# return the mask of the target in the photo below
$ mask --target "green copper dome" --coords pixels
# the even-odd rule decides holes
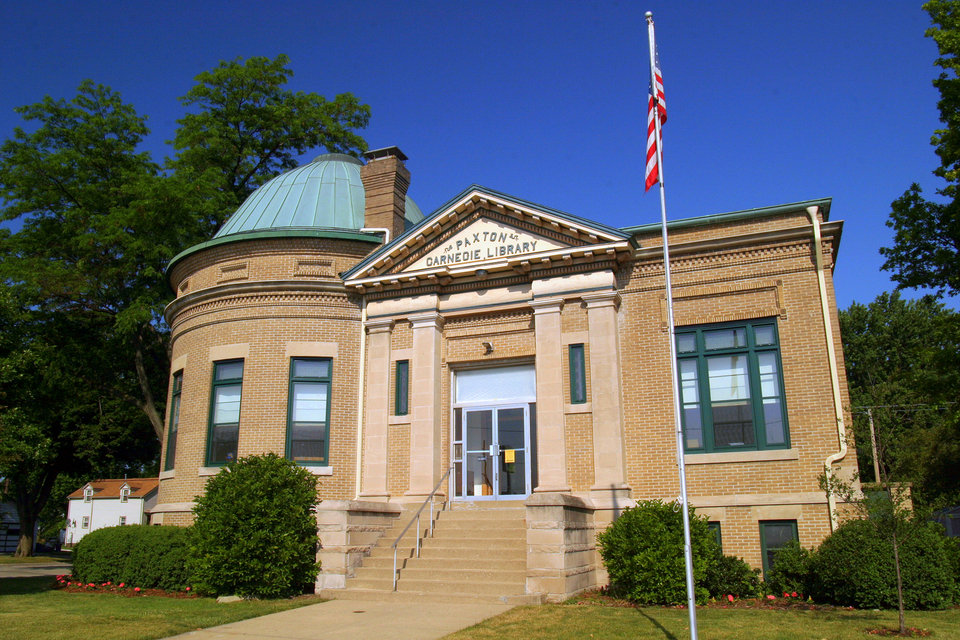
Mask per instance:
[[[345,154],[332,153],[319,156],[313,161],[278,176],[254,191],[220,229],[215,238],[251,232],[320,229],[358,230],[364,227],[365,192],[360,175],[361,161]],[[414,202],[407,196],[405,207],[405,226],[409,227],[423,219],[423,214]]]

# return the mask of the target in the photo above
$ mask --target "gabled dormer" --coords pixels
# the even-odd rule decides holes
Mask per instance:
[[[83,487],[83,498],[84,502],[91,502],[94,495],[95,491],[93,487],[89,482]]]
[[[120,503],[127,503],[129,499],[131,491],[131,488],[129,484],[125,482],[120,488],[119,492],[120,498]]]
[[[577,271],[614,266],[630,256],[629,233],[475,185],[469,188],[415,226],[342,275],[347,286],[359,293],[402,292],[412,294],[430,290],[441,291],[492,285],[499,280],[502,284]]]

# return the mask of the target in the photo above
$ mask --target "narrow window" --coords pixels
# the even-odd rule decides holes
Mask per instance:
[[[126,488],[122,488],[120,494],[120,502],[123,503],[127,503],[128,501],[130,490]]]
[[[83,516],[82,519],[82,523],[81,527],[85,529],[89,527],[89,516]]]
[[[293,461],[309,465],[327,465],[328,458],[331,377],[332,361],[328,358],[291,358],[288,410],[287,455]]]
[[[84,494],[84,502],[87,503],[91,502],[93,493],[92,489],[87,488],[89,489],[85,489]]]
[[[586,382],[585,365],[584,344],[571,344],[569,347],[569,366],[570,388],[570,396],[572,404],[584,404],[586,401]]]
[[[709,521],[708,524],[708,528],[714,536],[718,547],[722,552],[722,544],[721,523],[716,521]]]
[[[126,516],[120,516],[119,519],[119,526],[125,526],[126,524]]]
[[[165,471],[173,470],[175,465],[176,449],[179,419],[183,372],[179,370],[173,377],[170,406],[168,416],[168,432],[166,456],[164,466]]]
[[[235,460],[237,455],[244,360],[214,362],[214,367],[212,387],[207,460],[208,464],[221,465]]]
[[[400,360],[396,362],[395,399],[395,415],[407,415],[409,408],[409,360]]]
[[[759,522],[764,575],[772,568],[776,552],[792,541],[798,541],[797,524],[796,520],[783,520],[779,521],[763,521]]]

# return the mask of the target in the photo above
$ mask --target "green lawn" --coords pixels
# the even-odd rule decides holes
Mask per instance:
[[[291,600],[251,601],[223,604],[207,598],[181,599],[148,596],[131,598],[105,593],[69,593],[52,589],[53,578],[48,577],[0,578],[0,636],[22,640],[149,640],[271,613],[322,601],[317,597],[303,597]]]
[[[583,639],[682,640],[690,637],[687,610],[650,607],[636,609],[585,605],[562,604],[533,607],[521,607],[449,636],[446,640],[514,639],[541,640]],[[699,609],[698,614],[699,637],[705,640],[740,640],[750,638],[769,640],[825,639],[834,640],[863,640],[881,636],[867,635],[866,629],[881,627],[898,628],[896,611],[807,611],[756,609]],[[935,612],[908,612],[906,620],[908,626],[930,630],[930,638],[951,639],[960,638],[960,608]]]

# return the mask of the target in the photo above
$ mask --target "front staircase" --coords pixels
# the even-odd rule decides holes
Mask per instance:
[[[326,589],[321,592],[324,597],[342,599],[463,602],[488,602],[518,604],[536,604],[542,602],[542,596],[526,594],[527,557],[525,515],[524,507],[498,503],[454,503],[450,509],[437,513],[433,537],[422,537],[420,557],[416,557],[416,526],[411,527],[398,546],[397,561],[398,574],[397,589],[393,591],[393,553],[392,544],[409,521],[409,516],[400,517],[392,529],[386,531],[370,554],[356,570],[355,576],[347,580],[345,589]]]

